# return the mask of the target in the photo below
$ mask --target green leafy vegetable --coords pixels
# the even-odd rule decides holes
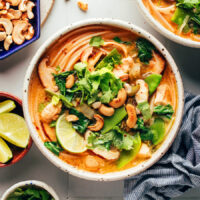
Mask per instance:
[[[200,5],[200,0],[177,0],[177,7],[181,7],[187,9],[191,9],[195,8]]]
[[[158,74],[152,74],[150,75],[144,79],[145,81],[148,85],[149,90],[149,94],[152,95],[157,88],[160,83],[161,79],[162,79],[162,75]]]
[[[139,38],[136,42],[136,46],[138,49],[138,56],[141,62],[143,62],[145,64],[149,64],[149,62],[152,58],[152,51],[156,49],[155,48],[152,43],[151,43],[147,40],[143,38]]]
[[[76,93],[78,92],[82,93],[82,99],[84,99],[89,104],[91,104],[97,100],[102,102],[103,103],[108,103],[117,95],[119,90],[122,88],[123,84],[121,80],[116,77],[115,76],[109,69],[105,68],[103,68],[97,71],[92,72],[88,71],[85,65],[80,64],[74,68],[77,72],[78,76],[80,77],[78,81],[76,83],[74,89],[67,91]]]
[[[117,165],[118,169],[120,169],[127,165],[130,162],[135,158],[139,151],[141,146],[141,140],[140,135],[141,134],[137,133],[133,136],[133,147],[130,151],[124,150],[121,152],[119,160],[117,161]]]
[[[149,127],[146,127],[144,124],[144,122],[140,117],[137,121],[137,126],[136,131],[137,129],[140,133],[140,134],[142,141],[151,141],[152,143],[152,144],[156,145],[163,141],[165,132],[165,123],[161,118],[157,118],[155,119],[153,124]]]
[[[65,96],[66,94],[66,88],[65,86],[66,82],[66,78],[71,74],[75,72],[72,71],[65,71],[67,72],[63,72],[58,74],[53,74],[55,82],[59,89],[61,94]]]
[[[138,108],[141,112],[143,116],[144,120],[149,120],[151,118],[151,114],[150,107],[148,102],[141,102],[143,103],[139,103],[137,107],[138,107]]]
[[[53,105],[56,105],[54,106],[58,105],[58,104],[60,100],[60,98],[59,97],[54,95],[52,98],[52,101],[51,101]]]
[[[113,40],[121,44],[131,45],[131,42],[129,41],[123,41],[118,37],[114,37]]]
[[[46,142],[45,141],[44,146],[56,155],[59,156],[59,153],[64,150],[59,146],[60,145],[56,142]]]
[[[41,188],[39,188],[32,186],[27,186],[29,187],[21,188],[17,188],[14,192],[9,195],[9,197],[7,197],[7,200],[54,200],[54,198],[45,190]]]
[[[156,106],[154,109],[154,113],[158,115],[163,116],[169,119],[171,119],[173,114],[174,114],[174,111],[171,105],[169,103],[168,105],[164,105],[166,106],[162,105]]]
[[[152,132],[153,135],[152,142],[155,146],[156,145],[162,142],[164,138],[165,132],[165,123],[162,119],[158,118],[156,118],[153,124],[150,128]]]
[[[100,46],[104,45],[104,41],[101,36],[95,36],[91,38],[90,43],[89,41],[90,46],[96,47],[100,47]]]
[[[46,92],[51,95],[54,96],[58,97],[61,101],[62,99],[63,104],[68,108],[71,108],[72,106],[71,102],[69,102],[69,101],[64,95],[50,91],[49,89],[45,89]]]
[[[52,121],[49,126],[52,127],[50,128],[56,127],[56,121]]]
[[[118,49],[113,49],[101,62],[97,65],[96,69],[98,69],[107,68],[111,70],[113,69],[115,65],[119,65],[121,62],[122,57],[117,50]]]
[[[111,130],[124,119],[127,115],[127,113],[125,107],[123,107],[125,106],[121,107],[117,109],[115,109],[115,111],[114,115],[113,115],[110,117],[105,117],[104,120],[104,126],[102,130],[101,131],[102,134],[104,134],[110,131]]]
[[[76,109],[72,108],[69,110],[69,114],[71,114],[75,115],[80,119],[74,122],[72,122],[72,125],[74,129],[78,131],[78,132],[82,134],[85,133],[86,130],[89,124],[90,120],[83,115],[82,113],[77,111]]]
[[[108,150],[110,150],[111,146],[115,147],[119,150],[131,150],[133,147],[134,137],[131,135],[123,131],[117,126],[115,126],[111,131],[104,134],[98,134],[92,133],[89,137],[87,142],[93,146],[89,148],[105,148]]]
[[[83,78],[84,77],[87,66],[87,64],[82,62],[78,62],[80,63],[76,63],[74,66],[74,70],[76,71],[79,78]]]
[[[138,118],[137,123],[136,131],[139,131],[140,133],[140,134],[142,141],[152,141],[153,137],[153,135],[149,127],[146,127],[143,120],[144,119]]]
[[[171,20],[175,23],[179,25],[179,26],[183,24],[185,18],[188,14],[188,12],[181,8],[176,8],[176,9],[173,15]]]
[[[59,65],[55,68],[56,72],[59,72],[61,69]]]

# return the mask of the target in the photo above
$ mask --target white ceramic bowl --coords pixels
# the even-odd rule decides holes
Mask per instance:
[[[58,196],[57,195],[53,189],[45,183],[40,181],[32,180],[27,180],[29,181],[24,181],[17,183],[12,186],[5,192],[1,198],[1,200],[7,200],[7,199],[11,193],[13,193],[17,188],[21,187],[36,186],[40,188],[45,189],[55,200],[59,200]]]
[[[112,19],[92,19],[83,21],[72,24],[64,28],[56,33],[45,42],[39,49],[33,58],[27,70],[24,82],[23,99],[23,108],[25,117],[33,139],[35,143],[42,153],[55,165],[62,170],[71,174],[78,177],[90,180],[103,181],[110,181],[122,179],[138,174],[145,170],[151,166],[155,163],[161,158],[171,145],[175,138],[181,123],[183,107],[184,103],[184,97],[182,81],[177,67],[173,59],[169,53],[161,43],[155,38],[153,36],[142,29],[130,23],[118,20]],[[176,120],[170,132],[165,140],[159,149],[153,155],[150,159],[132,168],[123,171],[104,174],[93,173],[78,169],[66,163],[60,159],[52,153],[44,146],[42,141],[39,136],[36,129],[33,124],[30,116],[28,104],[29,90],[29,85],[34,68],[36,67],[39,60],[47,48],[54,42],[63,35],[77,28],[93,24],[101,24],[110,25],[122,28],[133,32],[151,41],[163,55],[170,64],[174,73],[177,82],[178,90],[178,102],[177,115]]]
[[[199,48],[200,48],[200,42],[195,41],[181,37],[172,32],[167,29],[162,25],[153,17],[145,6],[142,0],[136,0],[136,1],[141,12],[147,21],[151,24],[153,28],[166,37],[171,40],[182,45],[190,47]]]

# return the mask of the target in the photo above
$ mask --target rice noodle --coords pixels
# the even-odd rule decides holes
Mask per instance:
[[[155,6],[156,10],[157,10],[161,13],[165,14],[169,14],[174,11],[176,7],[174,6],[176,5],[170,5],[172,6],[165,7],[161,7]]]
[[[174,32],[174,29],[168,22],[160,13],[157,9],[156,7],[151,0],[148,0],[150,6],[157,16],[158,19],[163,22],[163,23],[170,31]]]

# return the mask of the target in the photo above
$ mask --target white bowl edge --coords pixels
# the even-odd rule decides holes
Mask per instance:
[[[200,48],[200,42],[195,41],[181,37],[172,32],[167,29],[154,18],[150,13],[143,3],[142,0],[136,0],[138,6],[140,11],[143,15],[144,17],[151,26],[157,31],[161,34],[165,36],[167,38],[175,42],[176,43],[189,47],[198,48]]]
[[[106,19],[98,18],[96,19],[91,19],[78,22],[72,24],[62,29],[49,38],[39,49],[36,53],[31,62],[27,70],[24,82],[23,95],[23,107],[25,118],[27,123],[33,139],[35,143],[42,153],[55,165],[62,170],[80,178],[83,178],[88,180],[103,181],[111,181],[118,180],[130,177],[138,174],[145,170],[151,166],[159,160],[165,153],[171,145],[175,138],[180,126],[181,122],[184,104],[184,97],[183,86],[180,74],[176,65],[173,59],[169,53],[161,43],[150,34],[144,30],[130,23],[115,19]],[[28,104],[29,88],[29,84],[32,72],[38,61],[49,45],[59,38],[64,34],[79,27],[80,27],[92,24],[102,24],[114,26],[129,30],[151,41],[156,47],[160,51],[170,64],[175,75],[177,83],[179,100],[178,98],[178,104],[176,120],[171,130],[166,139],[158,150],[153,154],[152,158],[132,168],[123,171],[104,174],[93,173],[78,169],[66,163],[60,159],[44,147],[43,143],[40,138],[35,128],[32,123],[29,112]]]
[[[45,189],[55,200],[59,200],[59,198],[55,191],[54,191],[52,187],[51,187],[45,183],[40,181],[34,180],[29,180],[25,181],[22,181],[17,183],[13,185],[9,188],[6,191],[3,195],[2,194],[1,200],[7,200],[8,196],[16,190],[17,188],[31,185],[39,187]]]

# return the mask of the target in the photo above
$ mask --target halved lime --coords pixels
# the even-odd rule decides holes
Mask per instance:
[[[28,146],[29,138],[29,132],[25,122],[24,118],[16,114],[12,113],[4,113],[0,114],[0,137],[2,137],[2,138],[16,146],[23,148],[26,148],[27,144]]]
[[[56,134],[58,141],[62,147],[64,149],[70,152],[75,153],[80,153],[86,151],[86,145],[83,137],[79,135],[76,131],[72,126],[72,123],[68,122],[65,118],[65,114],[62,114],[57,121],[56,126]]]
[[[16,106],[14,101],[10,100],[6,100],[0,103],[0,113],[6,113],[12,111],[14,109],[15,109]]]
[[[5,163],[9,161],[13,156],[11,151],[10,149],[4,140],[0,138],[0,163]]]

